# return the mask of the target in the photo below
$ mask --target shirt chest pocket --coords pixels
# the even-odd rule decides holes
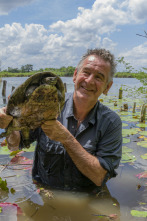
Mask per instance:
[[[53,173],[58,169],[62,167],[63,167],[64,163],[64,148],[61,143],[53,141],[47,138],[45,142],[40,143],[40,151],[39,149],[40,155],[39,153],[41,163],[44,168],[45,169],[49,171],[47,172],[53,172]]]

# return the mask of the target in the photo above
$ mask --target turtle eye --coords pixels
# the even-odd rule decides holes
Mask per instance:
[[[57,77],[46,77],[42,79],[42,83],[45,84],[55,85],[57,81]]]

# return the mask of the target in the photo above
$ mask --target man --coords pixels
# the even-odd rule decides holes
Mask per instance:
[[[48,121],[42,124],[41,128],[38,128],[30,133],[30,142],[37,140],[34,159],[34,163],[32,172],[33,178],[50,186],[50,187],[64,189],[75,189],[83,191],[98,191],[105,183],[110,178],[116,176],[115,168],[117,168],[119,164],[121,156],[122,137],[121,133],[122,127],[121,120],[117,114],[99,102],[98,99],[101,94],[107,94],[113,83],[113,75],[115,71],[115,64],[113,55],[104,49],[93,49],[95,50],[90,50],[85,54],[74,72],[73,79],[75,89],[73,94],[67,94],[65,104],[60,117],[56,120]],[[7,139],[9,149],[13,150],[14,149],[23,148],[23,140],[21,137],[21,133],[15,130]],[[5,115],[2,108],[0,116],[3,120],[0,126],[4,129],[11,120],[10,116]]]

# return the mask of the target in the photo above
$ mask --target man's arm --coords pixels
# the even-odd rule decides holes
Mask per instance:
[[[43,130],[50,139],[61,142],[64,146],[66,150],[75,164],[79,170],[93,182],[98,186],[101,186],[107,172],[100,164],[98,159],[94,156],[87,152],[81,145],[72,135],[59,121],[53,120],[54,121],[49,121],[44,123],[42,126],[42,128]]]
[[[18,131],[14,131],[7,137],[6,138],[8,146],[9,149],[13,151],[15,151],[19,149],[20,139],[20,132]]]

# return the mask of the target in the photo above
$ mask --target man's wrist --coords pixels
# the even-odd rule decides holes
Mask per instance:
[[[19,148],[20,139],[20,135],[19,131],[14,131],[5,139],[7,139],[8,147],[10,150],[15,151],[13,150],[18,150]]]

